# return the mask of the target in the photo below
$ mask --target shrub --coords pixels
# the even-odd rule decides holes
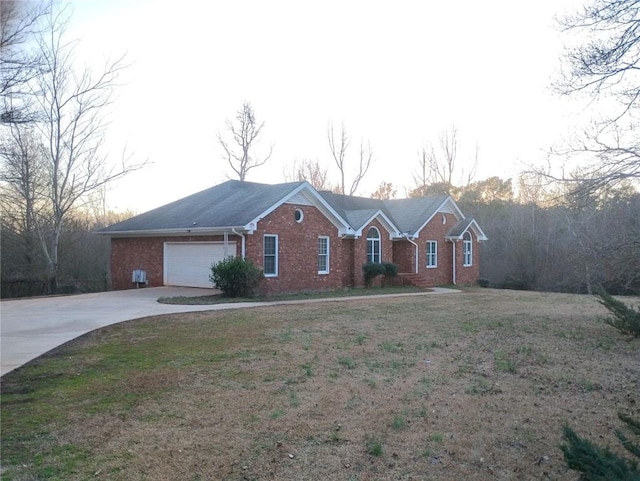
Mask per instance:
[[[396,264],[392,263],[383,263],[383,265],[385,269],[384,275],[389,278],[397,276],[398,272],[398,267]]]
[[[570,468],[584,473],[581,479],[588,481],[640,481],[640,476],[637,461],[632,461],[620,456],[609,449],[600,447],[588,440],[580,437],[566,425],[563,433],[567,444],[561,446],[565,460]],[[624,448],[636,458],[640,458],[640,445],[631,441],[621,430],[615,430],[616,435]],[[640,436],[640,422],[619,412],[618,416],[634,434]]]
[[[378,263],[374,263],[370,262],[363,265],[364,279],[365,285],[367,288],[372,287],[373,279],[379,275],[384,275],[386,271],[385,265]]]
[[[614,317],[609,317],[604,319],[605,322],[623,333],[632,335],[635,337],[640,337],[640,311],[637,311],[609,295],[604,288],[600,287],[595,290],[599,303],[606,307],[612,313]]]
[[[478,285],[481,287],[485,288],[489,287],[490,283],[491,282],[487,279],[481,278],[479,279],[478,280]]]
[[[252,297],[259,283],[264,277],[263,272],[250,261],[239,257],[228,257],[223,260],[211,266],[211,272],[208,279],[218,288],[222,291],[222,295],[228,297]]]

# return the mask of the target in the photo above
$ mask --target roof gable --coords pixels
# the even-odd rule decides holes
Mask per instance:
[[[301,186],[303,182],[272,185],[230,180],[221,184],[191,195],[105,228],[98,232],[105,234],[145,232],[178,232],[188,230],[201,230],[221,228],[241,228],[253,220],[261,213],[290,193]]]
[[[464,234],[471,229],[477,237],[479,241],[489,240],[473,217],[461,220],[446,234],[445,238],[453,240],[458,240],[463,239]]]
[[[464,216],[458,207],[450,196],[436,196],[432,197],[421,197],[402,199],[393,199],[384,201],[385,205],[400,228],[401,232],[412,237],[418,237],[421,231],[431,220],[437,213],[441,212],[454,214],[457,219],[464,219]]]

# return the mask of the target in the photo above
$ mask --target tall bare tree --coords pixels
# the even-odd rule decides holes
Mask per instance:
[[[411,196],[438,195],[453,195],[463,187],[470,185],[475,175],[478,159],[478,148],[476,144],[475,159],[467,172],[459,166],[458,157],[459,146],[458,131],[454,125],[440,132],[437,146],[429,143],[420,153],[418,169],[413,174],[415,187],[407,194]]]
[[[10,229],[20,246],[13,254],[14,257],[18,257],[22,260],[13,264],[16,268],[11,274],[4,271],[5,275],[34,279],[42,268],[38,230],[42,220],[50,211],[46,198],[47,185],[41,146],[33,126],[13,123],[6,127],[0,141],[0,205],[4,229]]]
[[[3,0],[0,7],[0,99],[2,103],[0,107],[0,123],[22,123],[32,121],[33,112],[29,112],[29,92],[27,86],[28,82],[37,76],[42,66],[38,52],[32,49],[30,44],[39,34],[43,17],[50,11],[51,5],[50,0],[32,2],[21,0]]]
[[[559,153],[570,158],[578,157],[582,169],[565,174],[549,176],[554,179],[572,183],[581,187],[581,192],[588,194],[608,184],[616,185],[627,179],[640,179],[640,138],[637,133],[639,125],[640,79],[640,9],[636,0],[592,0],[577,11],[561,19],[559,24],[567,32],[580,34],[584,41],[576,47],[568,49],[564,57],[566,69],[563,77],[555,86],[559,92],[567,95],[584,94],[590,102],[594,99],[606,101],[614,106],[613,112],[602,118],[596,119],[584,133],[583,137]]]
[[[336,165],[340,174],[339,193],[346,195],[354,195],[359,187],[360,183],[366,175],[373,161],[373,152],[369,142],[365,143],[361,138],[359,153],[359,159],[354,169],[351,163],[347,159],[347,151],[351,142],[350,138],[344,124],[342,124],[339,132],[339,138],[336,138],[335,130],[333,123],[330,123],[327,131],[327,135],[330,151]],[[348,191],[346,178],[349,173],[354,174]]]
[[[103,152],[106,118],[105,108],[110,104],[120,74],[126,66],[122,58],[106,64],[102,72],[97,75],[86,69],[80,72],[75,71],[74,44],[67,40],[65,35],[71,13],[65,8],[53,10],[47,13],[41,35],[37,39],[38,54],[42,67],[37,76],[28,83],[38,108],[36,125],[40,158],[38,178],[42,178],[46,191],[39,194],[47,203],[46,214],[36,216],[37,228],[48,267],[48,280],[51,291],[57,290],[59,266],[58,255],[61,235],[65,220],[75,207],[91,193],[108,183],[142,167],[144,163],[133,164],[124,154],[118,166],[112,166]]]
[[[227,120],[226,125],[227,130],[232,140],[226,140],[220,132],[217,135],[218,140],[224,151],[223,157],[229,164],[232,169],[238,176],[239,180],[245,181],[249,171],[265,164],[271,156],[273,151],[273,145],[271,145],[268,154],[263,157],[258,157],[254,152],[264,126],[264,122],[260,123],[256,120],[254,111],[250,103],[245,101],[242,106],[238,111],[234,122]]]

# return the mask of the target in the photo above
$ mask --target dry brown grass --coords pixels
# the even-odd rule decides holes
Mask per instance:
[[[72,343],[3,379],[3,395],[9,395],[9,406],[3,406],[3,424],[8,421],[10,438],[3,440],[4,479],[31,479],[31,475],[52,479],[179,480],[374,480],[528,480],[535,479],[576,480],[580,477],[566,468],[560,451],[562,427],[566,422],[581,434],[617,449],[612,429],[619,427],[618,410],[638,416],[640,341],[627,338],[597,319],[607,312],[590,297],[568,295],[474,289],[460,294],[348,301],[157,317],[106,328]],[[25,412],[40,412],[38,393],[48,394],[49,409],[36,424],[24,425]],[[14,453],[19,433],[25,450],[40,450],[41,457],[29,463]],[[41,433],[47,444],[28,435],[31,429]],[[29,382],[28,392],[17,392]]]

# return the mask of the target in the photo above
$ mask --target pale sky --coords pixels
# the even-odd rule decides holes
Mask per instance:
[[[332,179],[338,178],[327,143],[327,125],[344,123],[353,138],[349,157],[355,162],[361,137],[372,144],[375,162],[357,194],[368,195],[383,181],[392,182],[400,195],[413,186],[412,173],[418,167],[419,151],[452,124],[458,128],[460,166],[468,169],[479,145],[478,181],[493,175],[513,177],[528,164],[545,160],[545,150],[565,136],[577,113],[549,89],[551,80],[558,73],[563,40],[554,23],[554,16],[576,5],[576,0],[542,0],[534,3],[500,0],[444,2],[414,1],[261,1],[75,0],[71,35],[80,40],[75,55],[99,69],[104,59],[126,54],[131,65],[123,76],[127,83],[118,89],[108,136],[108,153],[117,161],[124,144],[139,159],[148,158],[152,164],[112,186],[106,199],[113,209],[142,212],[227,180],[231,174],[216,138],[246,99],[253,105],[258,120],[266,121],[258,153],[275,144],[270,163],[250,172],[247,180],[270,183],[283,182],[283,168],[290,172],[294,159],[316,159],[328,167]]]

